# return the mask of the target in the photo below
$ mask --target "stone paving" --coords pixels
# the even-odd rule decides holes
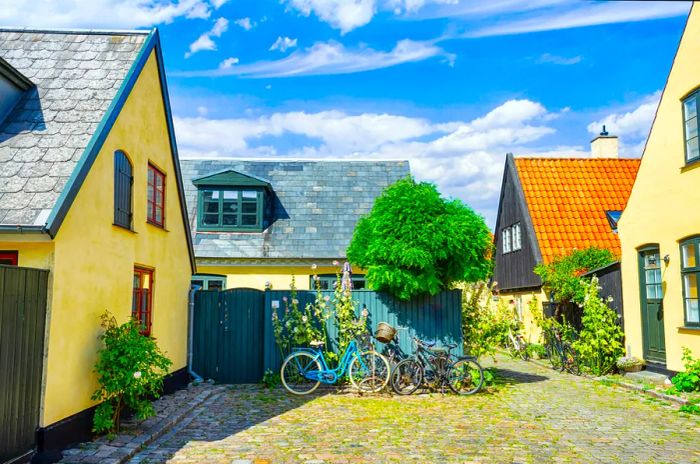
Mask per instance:
[[[495,366],[504,380],[502,385],[471,397],[435,394],[425,394],[408,397],[341,394],[329,390],[307,397],[294,397],[281,390],[265,390],[255,386],[236,386],[198,406],[186,419],[142,450],[130,463],[224,463],[228,464],[301,463],[309,464],[410,462],[421,463],[629,463],[700,463],[700,417],[679,413],[674,405],[633,392],[605,385],[594,380],[558,373],[537,364],[499,358]]]

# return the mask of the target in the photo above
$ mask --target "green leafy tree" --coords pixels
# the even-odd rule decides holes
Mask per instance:
[[[573,302],[581,304],[585,295],[586,289],[584,280],[579,277],[589,271],[603,267],[613,262],[616,258],[609,250],[592,247],[586,249],[576,250],[567,255],[555,258],[550,264],[538,264],[533,271],[542,279],[543,285],[547,290],[553,292],[555,300],[561,302]]]
[[[98,352],[99,357],[94,369],[98,377],[99,387],[91,398],[102,403],[96,408],[92,430],[99,433],[119,431],[120,416],[125,407],[133,411],[138,419],[143,420],[156,414],[150,399],[159,397],[163,386],[163,379],[172,363],[159,349],[154,338],[140,334],[141,326],[137,321],[131,320],[119,326],[112,313],[107,312],[101,316],[101,324],[105,331],[100,338],[105,344]]]
[[[411,177],[398,181],[389,187],[376,200],[370,214],[359,221],[347,252],[349,261],[367,270],[366,281],[373,290],[386,291],[403,300],[422,294],[435,294],[457,281],[475,282],[486,279],[491,273],[492,238],[483,218],[459,200],[447,200],[441,197],[435,186],[429,183],[417,183]]]
[[[584,291],[582,306],[583,310],[582,321],[582,329],[577,340],[573,342],[573,346],[578,354],[581,365],[594,374],[599,376],[610,372],[616,365],[617,359],[624,353],[623,344],[623,333],[618,323],[618,314],[608,306],[605,301],[598,296],[598,280],[595,276],[589,281],[583,281],[581,285]]]

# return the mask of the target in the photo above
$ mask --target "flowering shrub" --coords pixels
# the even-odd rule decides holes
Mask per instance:
[[[172,363],[159,349],[154,338],[145,336],[140,333],[141,327],[137,321],[131,320],[119,326],[114,316],[107,312],[101,316],[101,326],[105,329],[105,333],[99,337],[106,345],[98,351],[99,358],[94,370],[97,374],[100,387],[92,394],[92,399],[101,402],[95,412],[92,430],[99,433],[119,431],[120,416],[125,407],[131,409],[140,421],[155,415],[150,399],[159,397],[162,389],[164,376]]]
[[[461,283],[456,286],[462,290],[462,327],[465,352],[475,356],[493,356],[498,348],[505,345],[508,335],[509,329],[517,332],[518,322],[512,308],[500,300],[495,305],[493,301],[495,283],[492,287],[483,282],[471,284]]]
[[[573,348],[577,351],[581,365],[594,374],[599,376],[608,373],[615,367],[617,359],[623,354],[623,333],[618,323],[618,314],[610,308],[606,302],[598,296],[598,278],[594,277],[589,281],[583,281],[582,286],[584,290],[583,300],[581,306],[583,308],[582,329],[579,335],[579,339],[573,342]]]
[[[274,311],[272,315],[272,322],[274,337],[283,357],[287,355],[293,347],[302,346],[308,346],[311,341],[323,341],[328,351],[324,354],[331,365],[337,358],[337,354],[330,349],[326,327],[329,319],[334,316],[338,332],[337,351],[342,353],[351,341],[359,335],[367,331],[367,313],[365,309],[358,318],[355,311],[355,303],[352,299],[351,285],[343,285],[340,268],[338,268],[334,285],[334,293],[333,298],[322,293],[319,276],[314,275],[315,299],[312,303],[308,303],[304,308],[300,308],[294,276],[291,285],[291,298],[283,297],[284,313],[278,316]],[[333,265],[339,266],[338,262],[334,260]],[[312,271],[317,268],[313,264]]]

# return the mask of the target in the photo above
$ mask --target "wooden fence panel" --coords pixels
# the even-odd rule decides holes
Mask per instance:
[[[35,447],[35,433],[38,426],[42,377],[44,337],[48,281],[48,271],[42,270],[0,265],[0,373],[0,454],[0,462],[5,462],[31,452]]]

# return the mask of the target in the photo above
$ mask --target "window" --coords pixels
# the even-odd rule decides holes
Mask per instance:
[[[226,289],[226,277],[218,275],[205,275],[199,274],[193,276],[192,285],[200,287],[200,290],[222,290]]]
[[[700,308],[698,302],[698,285],[700,281],[700,262],[698,258],[698,251],[700,247],[700,236],[686,241],[681,244],[681,274],[684,300],[685,316],[685,326],[700,326]]]
[[[509,227],[502,229],[502,250],[503,254],[511,252],[520,250],[522,247],[522,242],[521,227],[519,222]]]
[[[511,229],[509,228],[505,228],[502,232],[503,249],[503,253],[509,253],[511,250]]]
[[[700,91],[697,91],[683,101],[684,136],[685,142],[685,155],[686,163],[700,159],[700,149],[698,135],[698,115],[697,110],[700,97]]]
[[[319,282],[321,290],[333,290],[338,277],[334,274],[326,274],[324,275],[319,275]],[[366,285],[365,276],[360,274],[351,276],[352,282],[352,288],[355,290],[365,289]],[[310,289],[316,289],[315,284],[313,280],[313,276],[310,276]]]
[[[164,214],[165,192],[165,174],[150,163],[148,167],[147,206],[147,222],[163,228],[165,220]]]
[[[132,165],[125,153],[119,150],[115,152],[114,157],[114,224],[127,229],[132,229],[132,196],[133,182]]]
[[[133,280],[132,317],[139,322],[142,327],[142,334],[148,336],[151,334],[152,314],[153,288],[154,284],[154,274],[153,270],[137,267],[134,269]]]
[[[18,251],[0,251],[0,265],[4,265],[17,266],[18,264]]]
[[[606,211],[606,217],[610,225],[611,229],[615,232],[617,232],[617,225],[622,213],[622,211],[612,210],[610,211]]]
[[[512,225],[512,250],[515,251],[519,250],[522,248],[521,239],[521,228],[519,223]]]
[[[202,188],[199,194],[199,200],[198,230],[262,230],[262,192],[256,190],[220,189]]]

